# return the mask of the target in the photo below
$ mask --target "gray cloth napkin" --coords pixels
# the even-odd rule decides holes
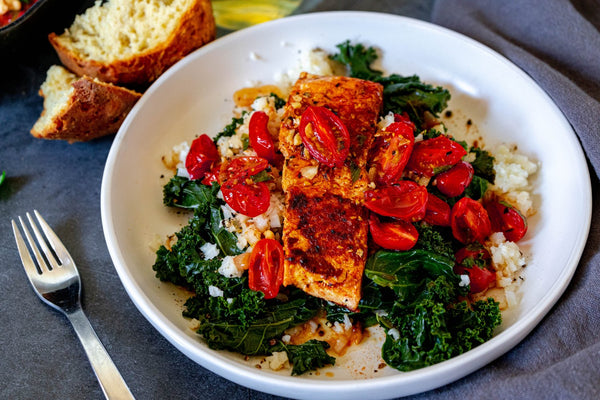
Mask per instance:
[[[600,161],[600,6],[597,0],[566,1],[562,0],[529,1],[525,0],[502,1],[492,0],[439,0],[434,4],[432,22],[467,35],[501,53],[531,76],[554,100],[571,124],[579,138],[590,165],[594,202],[591,230],[585,250],[572,282],[561,299],[534,331],[513,350],[488,366],[465,379],[438,390],[417,396],[427,398],[443,393],[444,398],[473,398],[483,396],[487,398],[570,399],[600,399],[600,245],[600,231],[597,225],[600,215],[598,197]],[[577,203],[577,194],[572,194],[574,208]]]

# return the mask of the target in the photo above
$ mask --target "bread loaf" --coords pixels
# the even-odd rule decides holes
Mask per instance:
[[[62,139],[70,142],[85,141],[116,132],[119,128],[126,116],[141,95],[134,91],[107,83],[85,76],[81,78],[61,67],[54,65],[48,70],[46,79],[40,89],[40,95],[44,97],[44,109],[40,117],[31,130],[32,135],[39,138],[52,139]]]
[[[115,84],[129,86],[144,86],[155,80],[169,67],[189,53],[215,38],[216,30],[210,0],[111,0],[104,2],[98,1],[83,14],[76,17],[72,25],[62,35],[50,34],[49,39],[64,66],[79,75],[85,75]]]

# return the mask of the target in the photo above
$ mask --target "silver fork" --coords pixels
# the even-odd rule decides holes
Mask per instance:
[[[12,226],[20,256],[27,276],[38,297],[50,306],[62,312],[67,316],[83,346],[104,394],[107,399],[130,399],[134,398],[119,372],[102,344],[96,335],[89,321],[81,309],[80,302],[81,283],[78,271],[72,258],[58,237],[38,212],[33,211],[44,234],[43,236],[30,214],[26,214],[27,218],[37,240],[38,246],[35,241],[22,218],[18,217],[22,228],[31,249],[30,253],[18,227],[14,220],[11,220]],[[32,252],[37,263],[31,257]]]

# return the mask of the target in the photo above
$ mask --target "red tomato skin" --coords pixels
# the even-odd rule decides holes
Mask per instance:
[[[465,149],[458,143],[441,134],[440,136],[415,143],[412,153],[407,165],[407,168],[418,175],[433,177],[440,168],[452,166],[459,162],[467,153]]]
[[[409,250],[415,245],[418,239],[418,231],[411,223],[400,219],[387,222],[381,222],[377,214],[371,213],[369,220],[369,228],[374,242],[381,247],[390,250],[404,251]]]
[[[380,215],[392,217],[414,222],[423,219],[426,213],[427,200],[428,194],[426,188],[408,180],[403,180],[394,185],[365,191],[365,206],[372,211]]]
[[[496,276],[495,272],[487,268],[483,268],[476,266],[469,268],[460,265],[454,268],[457,274],[465,274],[469,275],[470,285],[470,292],[472,294],[481,292],[489,288],[496,280]]]
[[[471,164],[463,161],[461,161],[448,170],[443,172],[436,176],[436,186],[441,193],[449,197],[455,197],[461,195],[464,191],[471,183],[474,175],[474,169]]]
[[[245,156],[234,158],[222,166],[219,177],[224,200],[232,209],[249,217],[254,217],[266,212],[270,204],[270,192],[265,182],[253,182],[250,177],[266,169],[269,165],[267,160],[261,157]]]
[[[258,156],[266,159],[271,163],[273,163],[275,159],[275,147],[273,139],[268,129],[269,117],[264,111],[257,111],[252,114],[249,123],[249,139],[250,145],[256,152]]]
[[[505,237],[508,241],[517,242],[525,236],[528,227],[526,218],[515,208],[507,203],[500,201],[491,201],[484,204],[485,208],[489,216],[493,233],[494,232],[503,232]]]
[[[276,297],[283,281],[283,264],[284,254],[282,245],[277,241],[273,239],[261,239],[255,245],[250,256],[248,275],[248,282],[251,290],[263,292],[265,299],[270,299]]]
[[[340,118],[327,108],[320,106],[309,106],[303,113],[300,120],[299,131],[303,144],[314,159],[330,167],[342,166],[349,153],[350,147],[350,136],[347,128]],[[312,128],[312,137],[307,131],[309,124]],[[333,132],[337,132],[338,136]]]
[[[220,180],[223,182],[234,179],[237,180],[243,180],[264,170],[269,166],[268,160],[261,157],[247,156],[240,156],[242,157],[237,157],[230,160],[222,166],[220,173]]]
[[[426,213],[423,219],[426,222],[431,225],[444,226],[450,226],[450,221],[451,209],[448,203],[436,196],[428,192],[428,198],[426,208]]]
[[[185,166],[191,180],[202,179],[208,171],[212,168],[213,164],[219,161],[220,157],[216,146],[211,138],[207,134],[202,134],[192,142],[191,146],[185,161]]]
[[[220,165],[216,163],[211,170],[207,172],[201,182],[203,184],[209,186],[211,186],[213,182],[220,183],[219,181]]]
[[[394,184],[400,180],[410,157],[414,144],[414,134],[415,126],[407,116],[399,115],[395,115],[395,122],[386,127],[383,131],[379,132],[377,137],[373,145],[373,153],[371,156],[371,164],[375,166],[376,170],[376,183],[383,185]]]
[[[221,188],[225,202],[235,211],[252,218],[264,213],[268,210],[270,203],[270,192],[265,182],[253,183],[240,182],[236,183],[225,182]]]
[[[453,207],[451,213],[451,225],[453,236],[463,244],[478,242],[482,243],[491,233],[491,224],[486,210],[480,203],[470,198],[464,197],[457,202]]]

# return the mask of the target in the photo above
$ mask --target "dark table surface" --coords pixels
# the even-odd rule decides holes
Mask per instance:
[[[59,61],[44,37],[51,30],[62,30],[76,11],[83,9],[83,2],[72,2],[72,10],[44,26],[41,32],[26,39],[26,52],[4,50],[0,56],[0,170],[6,170],[7,178],[0,188],[0,379],[0,398],[5,399],[99,399],[103,396],[82,348],[66,318],[46,306],[34,295],[21,266],[10,226],[10,219],[33,209],[39,210],[68,247],[79,268],[83,284],[83,307],[98,335],[136,397],[140,399],[195,398],[261,399],[276,398],[232,383],[201,367],[179,352],[149,324],[129,299],[114,268],[103,237],[100,212],[100,189],[104,165],[113,140],[112,136],[86,143],[71,144],[35,139],[28,132],[42,111],[42,100],[37,93],[49,66]],[[597,278],[591,278],[598,270],[597,245],[584,253],[585,268],[580,267],[567,293],[534,332],[513,350],[479,371],[447,386],[414,397],[417,398],[519,398],[597,398],[600,384],[598,335],[599,327]],[[375,1],[316,1],[306,0],[298,12],[310,12],[340,9],[380,11],[432,21],[436,5],[433,0]],[[592,302],[582,312],[587,313],[584,325],[567,318],[572,303],[583,296]],[[552,346],[560,342],[562,351],[552,351]],[[594,175],[594,196],[598,184]],[[592,227],[594,237],[598,236],[597,228]]]

